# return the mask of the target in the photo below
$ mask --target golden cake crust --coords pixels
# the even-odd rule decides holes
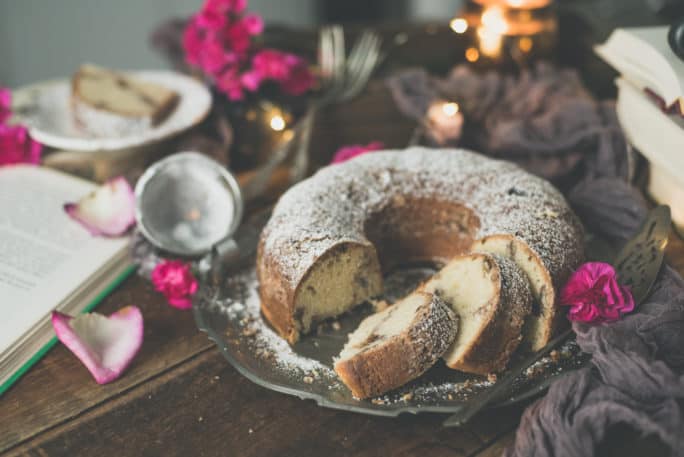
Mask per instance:
[[[456,336],[457,318],[442,299],[436,296],[419,292],[405,299],[415,299],[417,295],[424,301],[413,318],[402,332],[392,336],[381,343],[364,350],[349,358],[336,361],[334,368],[338,375],[356,398],[366,398],[376,396],[401,386],[423,374],[441,357]],[[400,302],[392,306],[400,306]]]

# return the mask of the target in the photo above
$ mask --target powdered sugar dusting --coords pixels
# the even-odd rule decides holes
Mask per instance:
[[[475,153],[458,149],[442,149],[411,148],[401,151],[385,151],[361,156],[342,164],[326,167],[310,178],[293,187],[282,196],[262,236],[263,253],[279,265],[280,271],[293,287],[300,281],[310,265],[321,255],[336,244],[346,241],[368,244],[364,231],[364,224],[369,215],[385,209],[398,196],[434,199],[460,203],[473,210],[481,223],[476,239],[495,234],[512,235],[524,241],[540,258],[555,280],[568,274],[581,258],[582,242],[581,226],[558,190],[544,180],[524,171],[512,163],[490,159]]]

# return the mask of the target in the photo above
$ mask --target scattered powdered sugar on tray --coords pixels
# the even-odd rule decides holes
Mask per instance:
[[[370,311],[370,306],[356,310],[334,321],[321,324],[319,331],[305,337],[293,348],[270,327],[261,315],[257,280],[253,264],[248,261],[243,269],[230,275],[224,286],[224,297],[217,299],[210,297],[201,301],[198,307],[210,318],[227,353],[236,360],[254,376],[270,384],[284,386],[302,398],[310,398],[351,409],[381,409],[389,411],[401,411],[407,408],[450,408],[467,401],[496,384],[497,376],[482,377],[451,370],[441,361],[419,378],[391,392],[368,400],[354,399],[329,365],[336,354],[334,344],[343,344],[347,333],[353,330],[363,316]],[[552,376],[576,367],[580,361],[578,346],[573,342],[569,342],[534,364],[517,381],[509,393],[509,397],[520,395]],[[432,271],[427,265],[394,271],[386,280],[386,284],[398,286],[396,291],[387,295],[396,295],[397,290],[408,285],[413,287]]]
[[[241,329],[240,336],[250,338],[256,355],[264,359],[270,360],[281,369],[291,371],[298,371],[304,375],[304,382],[308,382],[308,378],[315,379],[319,377],[336,377],[334,371],[317,360],[302,356],[294,352],[290,345],[273,330],[269,327],[260,314],[260,301],[256,285],[257,281],[254,268],[229,277],[225,288],[231,292],[232,297],[213,302],[213,305],[221,308],[231,321],[238,321]]]

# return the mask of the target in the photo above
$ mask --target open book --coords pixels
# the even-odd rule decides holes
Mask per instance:
[[[595,51],[600,56],[620,73],[623,77],[642,90],[649,90],[660,98],[669,109],[678,103],[678,111],[684,114],[684,64],[670,48],[667,40],[668,26],[660,27],[644,27],[616,29],[604,44],[596,46]]]
[[[76,201],[94,189],[94,184],[50,169],[31,166],[0,167],[0,306],[3,316],[0,322],[0,395],[54,344],[55,340],[50,320],[51,311],[56,309],[68,314],[76,314],[92,307],[133,269],[128,257],[128,238],[111,239],[95,238],[63,212],[63,203]]]

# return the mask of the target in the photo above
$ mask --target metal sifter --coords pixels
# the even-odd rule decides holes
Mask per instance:
[[[243,211],[243,202],[241,190],[234,176],[218,162],[196,152],[180,152],[159,161],[150,166],[139,179],[135,188],[136,204],[136,218],[139,229],[148,241],[157,248],[170,253],[189,258],[204,258],[202,262],[217,275],[221,265],[238,252],[237,246],[231,238],[241,222]]]

